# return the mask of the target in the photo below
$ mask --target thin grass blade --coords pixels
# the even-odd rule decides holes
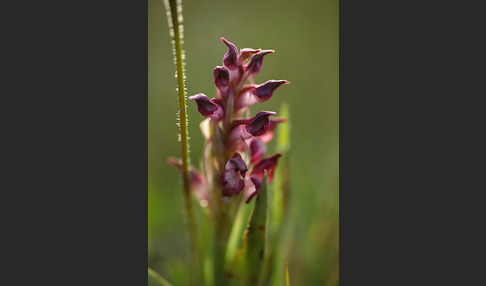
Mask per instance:
[[[166,286],[173,286],[173,285],[151,268],[148,268],[148,281],[149,286],[152,285],[156,286],[154,285],[161,286],[159,285]]]

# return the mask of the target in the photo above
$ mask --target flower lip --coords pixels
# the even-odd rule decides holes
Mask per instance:
[[[224,66],[231,70],[235,70],[238,69],[238,52],[236,46],[232,43],[228,41],[223,37],[221,37],[221,41],[228,46],[228,52],[224,55],[223,60],[223,62]]]
[[[229,160],[228,161],[225,167],[226,170],[233,169],[234,169],[241,172],[242,177],[244,178],[246,173],[248,170],[246,163],[243,160],[240,154],[239,153],[235,153],[233,157]]]
[[[289,84],[291,83],[285,80],[270,80],[258,86],[257,87],[251,90],[251,94],[253,94],[257,100],[257,101],[262,102],[267,100],[271,98],[275,89],[279,87],[284,84]]]
[[[225,170],[221,175],[221,180],[223,183],[223,196],[231,197],[234,193],[238,194],[243,190],[244,186],[244,182],[241,178],[240,172],[234,169],[228,169],[230,170]]]
[[[248,169],[246,164],[239,153],[235,153],[233,157],[226,163],[225,170],[221,175],[221,179],[223,186],[223,196],[232,196],[233,193],[239,194],[243,190],[245,186],[244,182],[241,177],[245,178],[244,177]]]
[[[246,130],[254,136],[260,136],[264,134],[268,130],[269,122],[269,116],[274,114],[275,116],[276,112],[266,111],[259,111],[253,118],[249,119],[249,121],[246,126]]]

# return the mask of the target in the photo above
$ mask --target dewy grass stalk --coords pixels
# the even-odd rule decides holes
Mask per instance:
[[[182,46],[183,41],[182,8],[181,0],[163,0],[166,8],[175,61],[177,76],[179,107],[178,115],[180,132],[179,137],[181,148],[181,165],[184,205],[187,225],[188,225],[191,247],[190,251],[191,255],[192,273],[191,282],[197,281],[199,275],[198,266],[199,261],[198,254],[198,238],[194,212],[190,190],[189,155],[188,130],[187,127],[188,122],[187,117],[186,97],[184,63],[184,52]]]

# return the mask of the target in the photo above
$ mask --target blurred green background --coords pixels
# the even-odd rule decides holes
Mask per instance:
[[[291,215],[289,238],[291,245],[288,256],[291,285],[339,285],[339,194],[339,125],[338,121],[339,67],[339,4],[337,0],[314,1],[209,1],[183,1],[184,31],[184,47],[186,54],[186,85],[189,96],[202,92],[210,97],[214,97],[213,68],[222,64],[222,58],[228,49],[219,39],[223,36],[240,48],[274,49],[275,53],[265,57],[261,73],[256,78],[256,84],[272,79],[286,79],[292,84],[278,88],[271,100],[251,108],[253,114],[260,110],[279,111],[282,102],[288,102],[290,107],[291,137],[290,165],[291,169]],[[178,275],[185,273],[186,237],[183,221],[181,188],[179,173],[165,161],[170,156],[180,157],[176,114],[178,106],[174,63],[165,9],[162,0],[148,0],[148,186],[148,265],[171,281],[176,281]],[[191,151],[191,162],[197,165],[201,157],[203,142],[198,123],[204,119],[197,111],[195,102],[188,102],[189,131]]]

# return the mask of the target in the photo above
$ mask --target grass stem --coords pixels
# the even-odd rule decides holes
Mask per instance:
[[[166,8],[175,61],[177,77],[177,87],[179,103],[179,110],[178,114],[179,118],[182,170],[183,196],[186,221],[188,227],[190,239],[191,267],[191,275],[192,279],[191,283],[194,284],[199,280],[199,259],[198,238],[193,205],[190,188],[189,165],[189,145],[188,140],[186,96],[184,64],[184,52],[182,46],[183,41],[182,10],[182,4],[181,0],[164,0]]]

